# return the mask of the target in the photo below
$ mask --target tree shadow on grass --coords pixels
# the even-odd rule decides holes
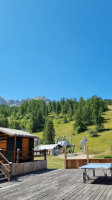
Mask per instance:
[[[101,136],[97,133],[97,135],[90,135],[92,138],[99,137]]]
[[[112,129],[112,128],[105,128],[100,131],[100,132],[111,131]]]
[[[112,119],[106,118],[108,119],[103,119],[103,123],[106,123],[110,121]]]

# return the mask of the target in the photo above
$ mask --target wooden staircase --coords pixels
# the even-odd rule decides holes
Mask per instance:
[[[0,170],[0,183],[8,181],[8,180],[5,176],[1,170],[1,167]]]
[[[0,151],[0,183],[3,182],[7,181],[11,181],[12,173],[12,162],[9,162]],[[7,164],[4,164],[5,163]]]

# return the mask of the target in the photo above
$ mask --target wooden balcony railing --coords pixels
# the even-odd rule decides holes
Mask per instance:
[[[12,151],[14,152],[10,151],[2,151],[2,156],[3,154],[6,159],[7,157],[7,160],[12,161],[10,162],[17,163],[27,161],[32,161],[41,157],[44,160],[46,160],[46,150],[43,150],[39,151],[41,150],[33,151],[35,150],[29,151],[20,151],[18,148],[16,152]],[[6,162],[5,163],[7,162],[2,159],[4,158],[0,158],[0,159],[2,162],[2,163]],[[42,160],[42,159],[39,159],[41,160]]]

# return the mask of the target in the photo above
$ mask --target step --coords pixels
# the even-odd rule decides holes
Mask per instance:
[[[0,171],[0,182],[4,180],[4,179],[8,180],[7,179],[4,174]]]
[[[2,183],[7,181],[9,180],[5,177],[1,178],[0,179],[0,183]]]
[[[0,169],[0,176],[3,176],[1,175],[5,176],[4,175],[2,171]]]
[[[5,177],[4,174],[0,173],[0,178],[1,178]]]

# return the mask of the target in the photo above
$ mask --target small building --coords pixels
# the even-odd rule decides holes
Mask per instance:
[[[65,147],[70,147],[71,145],[69,141],[65,140],[62,140],[58,142],[58,144],[64,147],[67,146]]]
[[[45,149],[46,150],[46,154],[49,155],[59,155],[61,150],[62,147],[63,149],[62,145],[56,144],[49,144],[47,145],[39,145],[39,146],[35,148],[35,150],[39,150],[40,151]]]
[[[56,144],[58,144],[62,146],[63,146],[63,148],[67,147],[71,147],[71,145],[69,141],[68,142],[65,136],[61,137],[58,136],[56,142]]]
[[[0,149],[2,149],[2,152],[5,157],[11,162],[15,163],[16,162],[17,154],[17,149],[21,150],[20,151],[20,162],[33,161],[33,158],[32,149],[34,149],[34,138],[38,138],[38,137],[32,134],[26,132],[22,130],[11,129],[9,128],[4,128],[0,127]]]

